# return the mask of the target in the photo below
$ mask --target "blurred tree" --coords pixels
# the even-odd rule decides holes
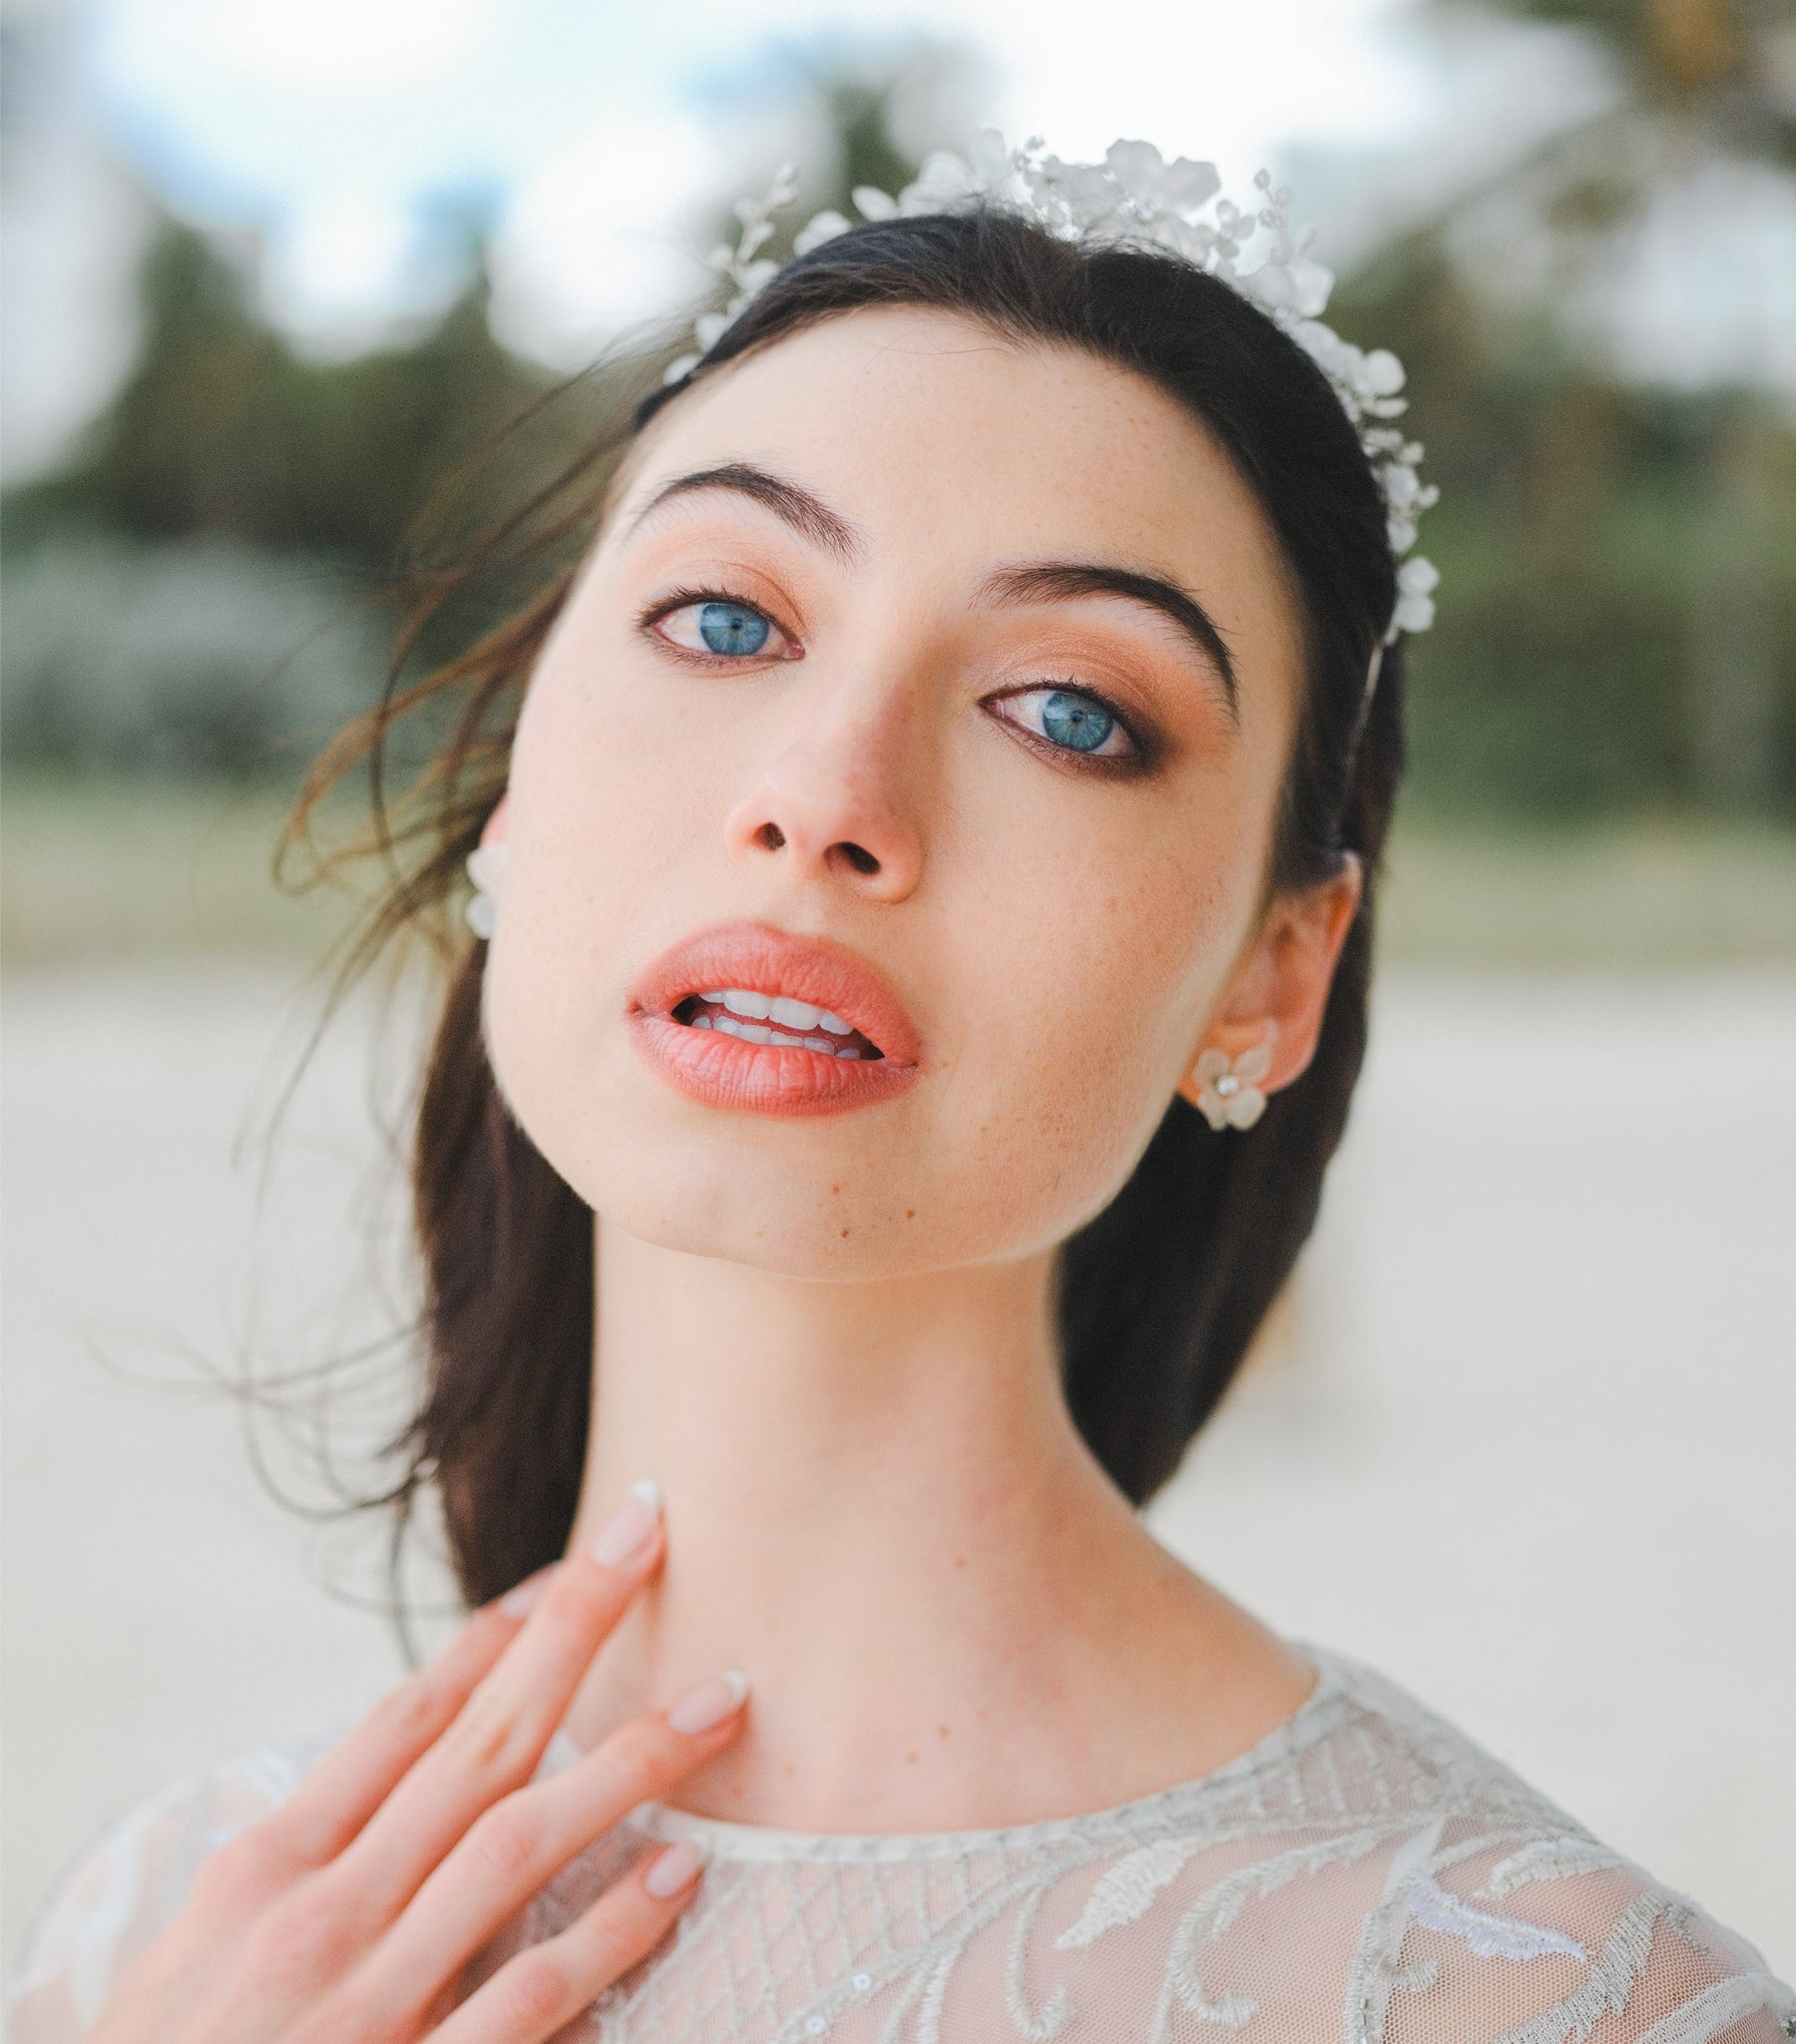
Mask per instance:
[[[1412,362],[1432,462],[1472,516],[1458,521],[1461,543],[1510,555],[1514,570],[1489,591],[1495,610],[1442,608],[1448,631],[1418,662],[1442,700],[1419,703],[1424,775],[1443,787],[1476,779],[1480,755],[1512,785],[1540,779],[1501,758],[1518,748],[1513,721],[1549,711],[1563,738],[1607,752],[1608,790],[1593,751],[1585,770],[1555,774],[1575,803],[1656,788],[1753,808],[1796,803],[1796,448],[1741,348],[1710,394],[1626,389],[1588,325],[1599,276],[1613,281],[1667,195],[1703,194],[1702,241],[1724,232],[1730,179],[1796,174],[1796,18],[1783,0],[1430,0],[1439,15],[1502,14],[1566,28],[1603,56],[1612,86],[1605,103],[1391,243],[1343,295]],[[1730,309],[1711,300],[1731,291],[1737,324],[1749,332],[1760,282],[1744,241],[1733,270],[1700,308],[1711,326]],[[1496,293],[1472,283],[1468,269],[1498,276]],[[1514,288],[1519,268],[1537,279],[1532,293]]]
[[[1613,55],[1626,82],[1625,97],[1600,121],[1637,136],[1648,121],[1664,124],[1655,139],[1662,146],[1679,147],[1672,123],[1696,147],[1767,156],[1796,169],[1796,101],[1790,83],[1792,16],[1786,0],[1479,0],[1519,17],[1572,26],[1597,37]],[[1548,144],[1556,155],[1578,146],[1580,130]],[[1434,0],[1437,5],[1464,6],[1467,0]]]
[[[5,542],[8,669],[3,728],[10,758],[246,773],[267,766],[281,744],[317,744],[375,693],[387,639],[366,613],[400,581],[410,560],[499,515],[580,429],[566,405],[501,443],[461,493],[445,487],[471,455],[558,382],[547,370],[513,356],[492,337],[484,241],[473,231],[464,236],[464,283],[418,338],[333,362],[301,356],[255,307],[253,266],[194,228],[167,217],[152,238],[139,268],[140,340],[135,360],[112,400],[48,473],[8,490],[0,504]],[[517,589],[496,589],[442,619],[418,658],[447,658]],[[75,593],[85,586],[98,609],[124,601],[138,635],[134,655],[124,618],[102,646]],[[216,629],[183,615],[202,590]]]
[[[818,194],[812,212],[831,205],[853,217],[849,204],[853,189],[870,185],[894,193],[916,178],[920,164],[899,148],[893,138],[891,115],[893,96],[901,88],[906,66],[899,64],[872,75],[820,72],[808,67],[811,92],[836,145],[834,189]]]
[[[137,360],[112,401],[50,474],[7,493],[8,540],[27,543],[40,531],[77,525],[147,540],[213,535],[271,547],[319,549],[369,578],[385,577],[397,558],[403,534],[436,483],[469,451],[550,385],[550,374],[504,351],[490,333],[484,251],[470,248],[467,281],[421,338],[336,362],[302,359],[253,306],[250,279],[199,230],[168,218],[153,238],[140,270],[142,338]]]

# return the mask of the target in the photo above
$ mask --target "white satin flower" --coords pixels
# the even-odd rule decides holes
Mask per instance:
[[[1257,1083],[1268,1073],[1274,1052],[1270,1037],[1232,1059],[1218,1048],[1205,1048],[1195,1064],[1194,1075],[1199,1082],[1198,1106],[1212,1130],[1252,1128],[1265,1109],[1266,1096]]]
[[[840,213],[832,209],[825,209],[812,217],[793,239],[794,256],[802,256],[840,234],[849,230],[851,223]]]
[[[1118,140],[1107,151],[1106,164],[1128,198],[1149,211],[1168,211],[1183,216],[1193,213],[1220,192],[1220,179],[1213,163],[1180,157],[1167,166],[1156,147],[1146,142]]]
[[[1402,563],[1398,571],[1399,592],[1394,621],[1396,630],[1411,632],[1424,631],[1432,625],[1436,609],[1432,593],[1440,581],[1439,570],[1425,557],[1413,556]]]
[[[897,196],[897,210],[905,216],[952,210],[967,199],[999,197],[1018,169],[1018,153],[1007,148],[999,130],[983,128],[972,136],[965,159],[945,150],[933,152],[925,159],[917,179]]]
[[[509,846],[501,840],[476,846],[467,857],[464,865],[475,890],[464,906],[464,918],[475,935],[483,940],[490,938],[496,926],[497,895],[509,855]]]
[[[1269,310],[1288,310],[1303,318],[1312,319],[1325,308],[1334,280],[1333,273],[1323,265],[1305,256],[1294,256],[1287,260],[1269,259],[1241,278],[1243,290]]]

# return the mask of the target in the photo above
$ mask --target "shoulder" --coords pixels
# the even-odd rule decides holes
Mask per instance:
[[[199,1864],[220,1842],[285,1800],[308,1768],[347,1727],[333,1725],[271,1746],[235,1754],[188,1774],[124,1809],[79,1847],[54,1878],[30,1920],[4,2000],[8,2036],[18,2043],[79,2038],[92,2025],[123,1967],[179,1913]]]
[[[1796,1995],[1751,1943],[1601,1840],[1449,1722],[1373,1669],[1336,1652],[1305,1647],[1324,1675],[1319,1691],[1288,1725],[1228,1769],[1163,1798],[1161,1835],[1100,1865],[1062,1947],[1090,1948],[1157,1900],[1162,2008],[1277,2039],[1343,2034],[1355,2044],[1422,2037],[1448,2044],[1762,2044],[1796,2035]]]

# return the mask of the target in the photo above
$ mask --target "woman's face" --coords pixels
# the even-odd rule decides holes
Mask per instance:
[[[958,314],[887,307],[836,317],[713,373],[666,408],[634,448],[603,531],[533,673],[516,738],[507,799],[488,831],[509,845],[485,987],[487,1039],[503,1095],[541,1152],[606,1221],[660,1245],[802,1277],[865,1278],[1046,1251],[1107,1205],[1127,1177],[1206,1038],[1237,1051],[1261,1033],[1251,1014],[1282,1002],[1278,1084],[1306,1061],[1344,917],[1279,965],[1257,911],[1301,685],[1297,626],[1284,570],[1255,501],[1201,426],[1147,380],[1074,350],[1022,348]],[[728,990],[804,1001],[863,1032],[847,1038],[797,1008],[758,1018],[685,997]],[[723,948],[658,965],[673,947],[725,925]],[[759,1045],[728,1032],[746,1022],[826,1046]],[[778,933],[823,944],[782,951]]]

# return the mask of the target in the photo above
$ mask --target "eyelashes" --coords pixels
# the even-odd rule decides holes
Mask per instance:
[[[1070,679],[1064,682],[1044,681],[1014,690],[995,700],[1008,703],[1042,698],[1042,726],[1021,725],[1007,713],[999,713],[1005,722],[1022,731],[1057,760],[1071,760],[1095,769],[1111,772],[1142,770],[1148,764],[1147,750],[1121,711],[1101,694]],[[1120,736],[1125,743],[1123,751],[1113,748],[1113,741]]]
[[[994,704],[1042,699],[1041,725],[1026,724],[1006,710],[993,713],[1052,764],[1112,774],[1141,773],[1151,768],[1158,747],[1142,737],[1126,714],[1104,694],[1076,681],[1044,678],[989,699]],[[677,659],[715,670],[753,661],[801,659],[802,651],[764,607],[720,586],[680,587],[662,596],[638,614],[637,628]],[[1112,743],[1120,736],[1123,750]]]
[[[770,657],[788,659],[798,657],[799,651],[763,607],[719,588],[680,588],[654,602],[638,619],[639,629],[680,654],[707,664],[729,665],[745,659]],[[670,620],[689,611],[695,613],[692,629],[701,643],[694,645],[664,630]],[[783,649],[769,655],[767,642],[776,635],[784,644]]]

